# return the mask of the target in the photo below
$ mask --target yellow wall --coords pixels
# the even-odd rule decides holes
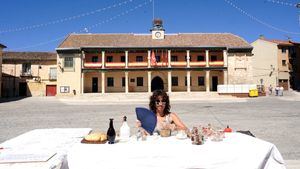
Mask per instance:
[[[62,65],[61,66],[63,69],[58,68],[57,73],[57,94],[58,96],[63,95],[73,95],[73,90],[77,91],[75,92],[77,93],[81,93],[81,54],[59,54],[57,60],[58,65]],[[63,68],[64,62],[64,57],[74,57],[73,64],[74,64],[74,68],[72,69],[67,69]],[[62,93],[61,94],[60,89],[63,86],[68,86],[69,88],[69,93]]]

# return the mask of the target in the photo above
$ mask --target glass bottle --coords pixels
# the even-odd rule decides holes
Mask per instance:
[[[127,123],[127,118],[125,115],[123,118],[123,123],[121,127],[120,128],[120,139],[124,141],[129,140],[130,136],[130,128]]]
[[[107,133],[108,143],[110,144],[114,144],[115,140],[116,134],[115,130],[113,126],[113,118],[110,118],[112,119],[108,119],[110,120],[109,127]]]

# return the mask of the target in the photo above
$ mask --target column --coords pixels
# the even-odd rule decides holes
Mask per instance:
[[[228,67],[228,61],[227,50],[223,50],[223,55],[224,67]]]
[[[82,95],[84,92],[84,74],[82,70],[84,67],[85,58],[85,54],[83,50],[82,52],[81,65],[81,85],[80,83],[81,87],[80,85],[81,93]]]
[[[125,68],[128,68],[128,51],[125,51]]]
[[[206,67],[209,67],[209,50],[206,50]]]
[[[151,66],[151,50],[148,50],[148,58],[147,56],[148,64],[148,68],[152,67]]]
[[[125,93],[126,93],[130,92],[128,90],[128,72],[126,70],[125,75]]]
[[[168,71],[168,93],[171,93],[172,91],[172,84],[171,77],[172,79],[171,75],[171,71]]]
[[[191,87],[189,86],[191,86],[190,81],[190,71],[187,71],[187,92],[190,92],[191,91]]]
[[[223,76],[224,82],[223,81],[224,85],[226,85],[228,84],[228,70],[224,70],[223,72]]]
[[[105,51],[102,51],[102,69],[106,68],[105,67]]]
[[[105,92],[105,74],[103,71],[101,74],[101,89],[102,87],[101,91],[103,95]]]
[[[210,70],[206,71],[205,80],[206,92],[210,92],[210,71],[208,71]]]
[[[171,65],[171,50],[168,50],[168,66],[170,69]]]
[[[148,71],[148,93],[151,93],[151,78],[152,80],[151,75],[151,71]]]
[[[189,69],[190,65],[190,51],[189,50],[185,51],[187,52],[187,66]]]

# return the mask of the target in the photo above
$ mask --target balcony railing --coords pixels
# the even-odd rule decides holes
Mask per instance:
[[[137,67],[147,67],[148,65],[148,63],[146,62],[130,62],[129,61],[128,66]]]
[[[172,61],[171,64],[171,66],[185,66],[188,64],[184,61],[185,62],[179,61]]]
[[[55,74],[49,74],[49,79],[50,81],[54,81],[57,80],[57,75]]]
[[[109,62],[104,64],[106,65],[104,66],[109,67],[125,67],[125,63],[123,62]]]
[[[224,61],[210,61],[209,64],[211,66],[223,66],[224,65]]]
[[[89,68],[101,68],[102,67],[102,63],[100,62],[85,62],[84,65],[84,67]]]
[[[22,71],[20,72],[20,76],[32,76],[32,74],[31,70],[27,71]]]
[[[206,66],[206,62],[204,61],[199,61],[197,62],[190,62],[190,66],[196,67],[194,66],[200,66],[201,67]]]

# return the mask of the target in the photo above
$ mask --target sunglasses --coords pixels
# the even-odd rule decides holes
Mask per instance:
[[[160,105],[160,102],[162,105],[166,105],[166,102],[165,101],[157,100],[155,101],[156,105]]]

